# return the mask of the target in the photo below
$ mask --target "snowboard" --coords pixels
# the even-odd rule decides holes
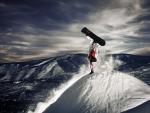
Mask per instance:
[[[94,43],[97,43],[102,46],[105,46],[106,43],[104,39],[101,38],[96,35],[91,31],[87,28],[85,27],[80,31],[83,33],[87,36],[88,36],[93,39]]]

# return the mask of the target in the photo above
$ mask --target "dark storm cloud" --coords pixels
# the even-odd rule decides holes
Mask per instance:
[[[145,1],[141,3],[142,8],[146,9],[144,8],[146,8],[150,9],[150,1],[148,0],[142,0]]]
[[[93,1],[81,0],[83,1],[77,0],[70,0],[66,2],[65,0],[56,0],[58,1],[52,0],[12,0],[2,0],[0,3],[1,4],[0,7],[1,7],[0,11],[1,15],[0,14],[1,22],[0,20],[1,30],[7,30],[11,28],[14,30],[18,30],[21,27],[25,25],[32,25],[32,26],[44,29],[49,29],[47,30],[54,29],[65,27],[64,24],[67,24],[72,23],[76,21],[83,21],[85,20],[87,15],[92,12],[96,10],[99,4],[98,5],[98,0]],[[110,0],[106,0],[106,2],[102,2],[101,4],[102,7],[104,3],[106,3]]]
[[[24,38],[20,38],[20,36],[15,35],[11,35],[3,34],[1,35],[0,36],[0,45],[17,45],[14,43],[12,43],[16,41],[21,43],[17,43],[21,46],[22,44],[22,46],[26,46],[20,42],[26,42],[26,39]]]
[[[87,0],[81,0],[83,1],[77,0],[70,0],[66,2],[66,0],[31,0],[0,0],[0,44],[0,48],[4,51],[0,51],[1,56],[5,56],[6,57],[8,55],[10,59],[12,54],[12,58],[19,57],[17,56],[30,55],[38,55],[34,52],[32,51],[37,51],[38,54],[43,53],[48,48],[52,49],[49,51],[56,51],[56,50],[60,44],[61,46],[62,44],[61,49],[65,48],[64,43],[68,42],[65,37],[66,36],[62,37],[65,33],[56,33],[57,30],[60,31],[68,26],[67,25],[77,22],[87,21],[86,20],[88,15],[93,12],[97,10],[97,7],[102,6],[99,8],[104,8],[103,4],[107,4],[109,0],[107,0],[103,2],[98,2],[98,0],[93,1]],[[64,50],[57,50],[58,51],[67,51],[66,49]],[[69,37],[70,34],[65,35]],[[49,53],[48,51],[45,52]],[[58,34],[58,36],[54,36],[57,35]]]
[[[81,27],[86,26],[90,28],[99,35],[105,38],[108,42],[108,46],[112,45],[116,46],[111,50],[116,51],[116,49],[124,49],[131,50],[138,48],[138,42],[142,43],[143,45],[147,45],[149,42],[149,33],[150,29],[149,27],[150,23],[149,6],[149,0],[139,1],[141,0],[102,0],[64,0],[0,0],[0,56],[2,59],[5,55],[5,60],[20,59],[46,56],[50,55],[50,56],[73,52],[82,51],[86,48],[89,43],[86,44],[82,37],[84,36],[80,34]]]

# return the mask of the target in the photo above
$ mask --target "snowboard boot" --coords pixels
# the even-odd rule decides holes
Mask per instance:
[[[90,74],[93,74],[94,72],[92,68]]]

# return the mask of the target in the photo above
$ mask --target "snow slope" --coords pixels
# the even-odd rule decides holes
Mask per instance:
[[[128,110],[122,113],[149,113],[150,109],[150,101],[148,101],[143,104],[139,106],[132,109]]]
[[[72,76],[71,74],[79,72],[81,66],[83,65],[87,65],[87,59],[85,59],[86,55],[84,54],[77,54],[75,55],[67,55],[59,57],[43,59],[39,60],[28,61],[24,62],[20,62],[4,63],[0,63],[0,82],[4,82],[23,81],[29,81],[46,79],[50,79],[55,81],[67,80],[71,78]],[[69,72],[69,76],[68,74]]]
[[[65,92],[61,95],[59,99],[47,109],[44,113],[119,113],[136,107],[140,105],[145,102],[150,100],[150,87],[146,84],[138,79],[128,74],[123,73],[113,70],[114,64],[113,60],[111,58],[100,67],[96,69],[98,71],[94,74],[85,76],[78,81]]]
[[[72,84],[85,75],[85,73],[90,70],[89,69],[87,63],[87,58],[86,60],[87,55],[83,54],[75,54],[71,55],[66,55],[53,58],[49,58],[45,59],[28,61],[24,62],[22,62],[0,63],[0,113],[25,113],[30,112],[28,113],[35,111],[35,113],[40,113],[47,108],[50,104],[55,102],[60,95]]]
[[[100,51],[100,55],[96,68],[96,73],[93,75],[87,75],[90,71],[87,60],[87,54],[79,54],[67,55],[51,58],[22,62],[0,63],[0,113],[41,113],[47,108],[46,113],[49,112],[55,113],[55,108],[63,111],[67,111],[67,113],[80,110],[83,106],[87,112],[97,111],[101,110],[106,113],[110,113],[124,111],[126,111],[122,113],[127,113],[133,110],[137,111],[138,105],[149,100],[149,86],[144,83],[150,84],[149,74],[150,72],[150,57],[145,57],[122,54],[113,55],[113,58],[109,56],[105,56],[105,52]],[[143,110],[147,108],[139,107]],[[57,109],[56,112],[60,113]],[[141,82],[144,81],[145,83]],[[145,105],[148,106],[148,104]]]

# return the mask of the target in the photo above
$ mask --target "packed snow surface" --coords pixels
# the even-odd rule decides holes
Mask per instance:
[[[59,99],[47,109],[44,113],[119,113],[133,108],[149,100],[150,100],[150,88],[148,85],[134,77],[128,74],[123,73],[113,70],[114,65],[115,66],[114,62],[112,58],[110,58],[101,66],[97,65],[96,72],[93,74],[89,74],[85,76],[78,81],[73,85],[65,92],[61,95]]]

